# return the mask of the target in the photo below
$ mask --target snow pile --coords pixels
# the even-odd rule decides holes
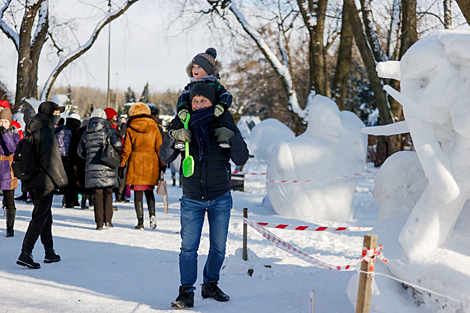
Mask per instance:
[[[253,128],[261,122],[260,118],[257,116],[241,116],[239,122],[238,120],[237,126],[239,129],[241,133],[243,138],[247,138],[248,136],[251,132]]]
[[[409,49],[400,62],[401,94],[387,85],[386,90],[403,105],[405,120],[411,134],[419,161],[413,155],[402,153],[393,156],[385,162],[376,178],[376,187],[373,194],[381,206],[380,221],[373,230],[385,248],[384,252],[389,260],[382,272],[388,272],[412,285],[411,291],[416,303],[430,312],[470,312],[470,260],[468,252],[470,248],[470,232],[467,227],[470,216],[470,174],[469,152],[470,146],[470,107],[467,102],[470,97],[470,32],[441,31],[421,39]],[[396,64],[391,65],[391,70],[385,70],[386,64],[382,68],[383,72],[396,77]],[[384,312],[382,303],[376,299],[374,311]],[[426,291],[420,288],[426,288],[434,292]],[[397,292],[404,291],[398,287]]]
[[[238,248],[233,255],[228,256],[225,258],[223,268],[221,272],[222,276],[248,276],[248,275],[262,279],[267,279],[272,276],[272,269],[267,268],[263,265],[258,257],[251,249],[247,248],[247,261],[243,261],[243,248]]]
[[[245,139],[251,156],[254,155],[255,159],[261,160],[265,160],[269,159],[271,153],[276,145],[281,142],[287,142],[291,141],[295,138],[295,134],[287,126],[275,119],[271,118],[264,120],[253,128],[250,134]]]
[[[358,178],[354,177],[338,179],[331,179],[337,177],[362,172],[365,165],[367,140],[366,136],[359,131],[365,126],[358,117],[352,113],[347,111],[340,112],[335,103],[331,100],[322,96],[317,96],[308,100],[309,120],[307,131],[290,142],[281,142],[274,150],[269,161],[267,175],[267,180],[296,180],[300,181],[313,180],[307,183],[267,183],[267,190],[270,202],[277,213],[284,216],[293,217],[317,223],[342,223],[350,221],[352,214],[351,206]]]

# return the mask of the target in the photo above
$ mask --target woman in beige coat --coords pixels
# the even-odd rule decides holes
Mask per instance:
[[[149,107],[145,103],[138,102],[130,107],[128,112],[129,118],[126,131],[120,167],[118,172],[120,177],[124,177],[124,167],[128,161],[127,173],[125,183],[131,186],[131,190],[134,190],[134,202],[138,223],[136,229],[143,230],[143,193],[145,195],[147,202],[150,220],[150,229],[156,229],[154,188],[158,183],[161,173],[166,166],[160,159],[159,152],[162,141],[162,137],[158,127],[157,119],[152,115]]]

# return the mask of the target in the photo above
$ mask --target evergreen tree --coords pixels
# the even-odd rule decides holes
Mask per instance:
[[[148,103],[150,102],[149,99],[149,93],[148,82],[147,82],[143,89],[142,94],[139,100],[139,101],[144,103]]]
[[[136,99],[134,91],[129,87],[128,88],[128,89],[125,94],[126,103],[135,103],[136,101]]]

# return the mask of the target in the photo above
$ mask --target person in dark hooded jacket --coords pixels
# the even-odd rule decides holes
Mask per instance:
[[[59,190],[58,193],[63,195],[67,190],[67,177],[64,169],[62,163],[58,145],[53,130],[59,118],[59,113],[64,111],[65,107],[60,107],[54,102],[47,101],[40,104],[37,115],[27,124],[25,131],[27,134],[33,137],[34,150],[38,164],[38,170],[36,176],[29,180],[22,181],[22,190],[30,192],[34,206],[30,223],[24,237],[21,253],[18,259],[17,264],[35,269],[40,269],[40,264],[33,261],[31,254],[37,240],[41,235],[41,241],[45,250],[45,254],[44,263],[60,262],[60,256],[56,254],[53,248],[52,227],[52,213],[51,209],[53,197],[55,190]]]
[[[76,113],[71,113],[66,119],[65,125],[63,129],[56,133],[56,137],[58,142],[63,164],[67,175],[68,183],[68,193],[65,194],[63,198],[62,204],[64,208],[73,208],[80,205],[78,202],[78,194],[77,179],[75,175],[74,162],[73,162],[77,157],[77,150],[72,148],[72,141],[77,141],[77,131],[80,126],[80,116]]]
[[[101,161],[101,155],[106,138],[108,137],[112,145],[119,154],[122,150],[122,145],[114,130],[108,126],[105,112],[101,109],[95,109],[92,114],[88,124],[87,129],[82,136],[77,151],[80,157],[86,159],[85,180],[85,188],[93,188],[94,203],[95,221],[97,225],[96,230],[102,230],[104,225],[109,228],[113,227],[112,222],[113,209],[112,205],[113,199],[112,193],[113,187],[118,187],[117,176],[117,169],[113,169]]]

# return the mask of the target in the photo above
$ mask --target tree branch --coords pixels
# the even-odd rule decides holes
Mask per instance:
[[[101,30],[108,24],[115,19],[123,14],[130,6],[139,1],[140,0],[127,0],[125,4],[122,5],[122,7],[115,11],[109,13],[98,23],[88,41],[76,50],[70,53],[61,60],[52,72],[47,80],[41,93],[40,101],[46,101],[48,95],[55,81],[63,69],[82,55],[91,48],[94,43],[98,37]]]
[[[11,0],[7,0],[3,7],[0,10],[0,28],[6,36],[12,40],[14,45],[15,45],[16,50],[19,51],[19,35],[7,24],[6,23],[3,18],[4,12],[8,9],[11,2]]]

